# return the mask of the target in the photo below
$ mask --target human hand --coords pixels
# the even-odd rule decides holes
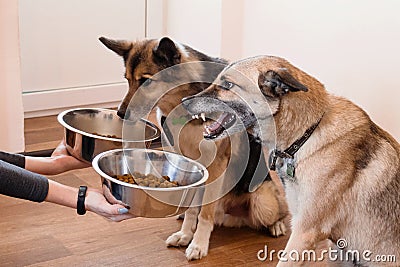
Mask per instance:
[[[85,206],[86,210],[93,212],[106,218],[117,222],[136,217],[128,212],[128,208],[121,204],[123,203],[119,201],[113,204],[108,202],[103,194],[100,190],[94,189],[88,189],[85,201]]]
[[[65,145],[65,141],[61,141],[57,147],[53,152],[51,156],[51,157],[56,165],[57,169],[60,173],[71,170],[75,169],[79,169],[89,167],[91,166],[91,164],[79,160],[69,154]]]
[[[92,165],[89,163],[83,162],[75,158],[69,154],[65,146],[63,140],[54,151],[50,157],[41,157],[25,156],[25,169],[34,172],[45,175],[54,175],[62,173],[70,170],[89,167]]]

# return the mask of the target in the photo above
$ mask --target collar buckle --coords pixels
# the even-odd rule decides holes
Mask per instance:
[[[294,158],[294,155],[289,154],[287,151],[282,151],[275,149],[274,152],[275,155],[280,158]]]
[[[275,148],[271,153],[270,156],[269,160],[270,170],[275,170],[276,168],[276,162],[278,157],[283,159],[284,158],[288,158],[293,159],[295,154],[304,144],[310,137],[321,121],[324,114],[323,114],[321,118],[314,124],[309,128],[306,131],[302,136],[293,143],[290,147],[283,151],[281,151]]]

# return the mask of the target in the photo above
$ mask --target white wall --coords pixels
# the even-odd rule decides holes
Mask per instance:
[[[277,0],[247,0],[244,6],[242,49],[241,57],[245,57],[262,54],[266,54],[282,56],[323,82],[329,91],[348,98],[365,109],[376,123],[391,133],[400,142],[400,113],[398,109],[398,102],[400,98],[400,80],[398,74],[400,59],[399,49],[400,45],[400,1],[392,0],[379,1],[371,0],[358,0],[348,1],[344,0],[328,1],[311,0],[305,1]]]
[[[221,57],[231,61],[241,59],[243,52],[244,18],[245,13],[244,10],[246,0],[222,0],[221,21]]]
[[[186,44],[200,51],[213,56],[219,56],[221,53],[221,0],[168,0],[167,2],[164,21],[165,25],[165,35],[167,35],[182,43]]]
[[[1,128],[0,133],[0,150],[12,152],[20,152],[24,151],[24,128],[22,100],[22,94],[20,79],[19,50],[18,23],[18,0],[0,0],[0,96],[0,124]]]
[[[117,106],[127,91],[127,83],[123,76],[124,70],[121,58],[101,44],[98,38],[102,36],[118,39],[143,39],[145,35],[145,0],[119,0],[118,4],[108,0],[63,0],[59,1],[47,0],[19,0],[21,77],[25,118],[30,117],[56,114],[65,109],[80,106],[86,106],[108,107]]]

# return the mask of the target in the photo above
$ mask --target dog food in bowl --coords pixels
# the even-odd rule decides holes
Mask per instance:
[[[140,186],[143,186],[157,188],[164,188],[175,187],[179,184],[175,181],[170,181],[170,178],[167,176],[158,177],[152,174],[143,174],[139,172],[133,172],[135,173],[131,174],[116,175],[115,178],[123,182],[132,184],[136,184]]]
[[[129,213],[140,217],[157,218],[168,217],[184,213],[190,207],[197,207],[201,204],[204,191],[204,185],[208,177],[208,171],[204,166],[197,162],[181,155],[161,150],[129,148],[127,149],[116,149],[103,152],[95,157],[92,164],[95,170],[100,176],[104,194],[109,201],[119,200],[126,204],[130,207]],[[178,186],[174,186],[165,188],[145,186],[122,182],[117,179],[117,175],[123,176],[125,174],[131,174],[142,177],[145,174],[151,174],[161,179],[165,179],[171,182],[176,182]]]

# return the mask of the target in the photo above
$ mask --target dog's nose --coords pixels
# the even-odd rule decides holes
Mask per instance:
[[[122,119],[124,119],[125,113],[126,112],[120,110],[120,109],[117,111],[117,115]]]
[[[130,110],[128,109],[126,110],[118,109],[117,114],[121,119],[129,118],[130,116]]]

